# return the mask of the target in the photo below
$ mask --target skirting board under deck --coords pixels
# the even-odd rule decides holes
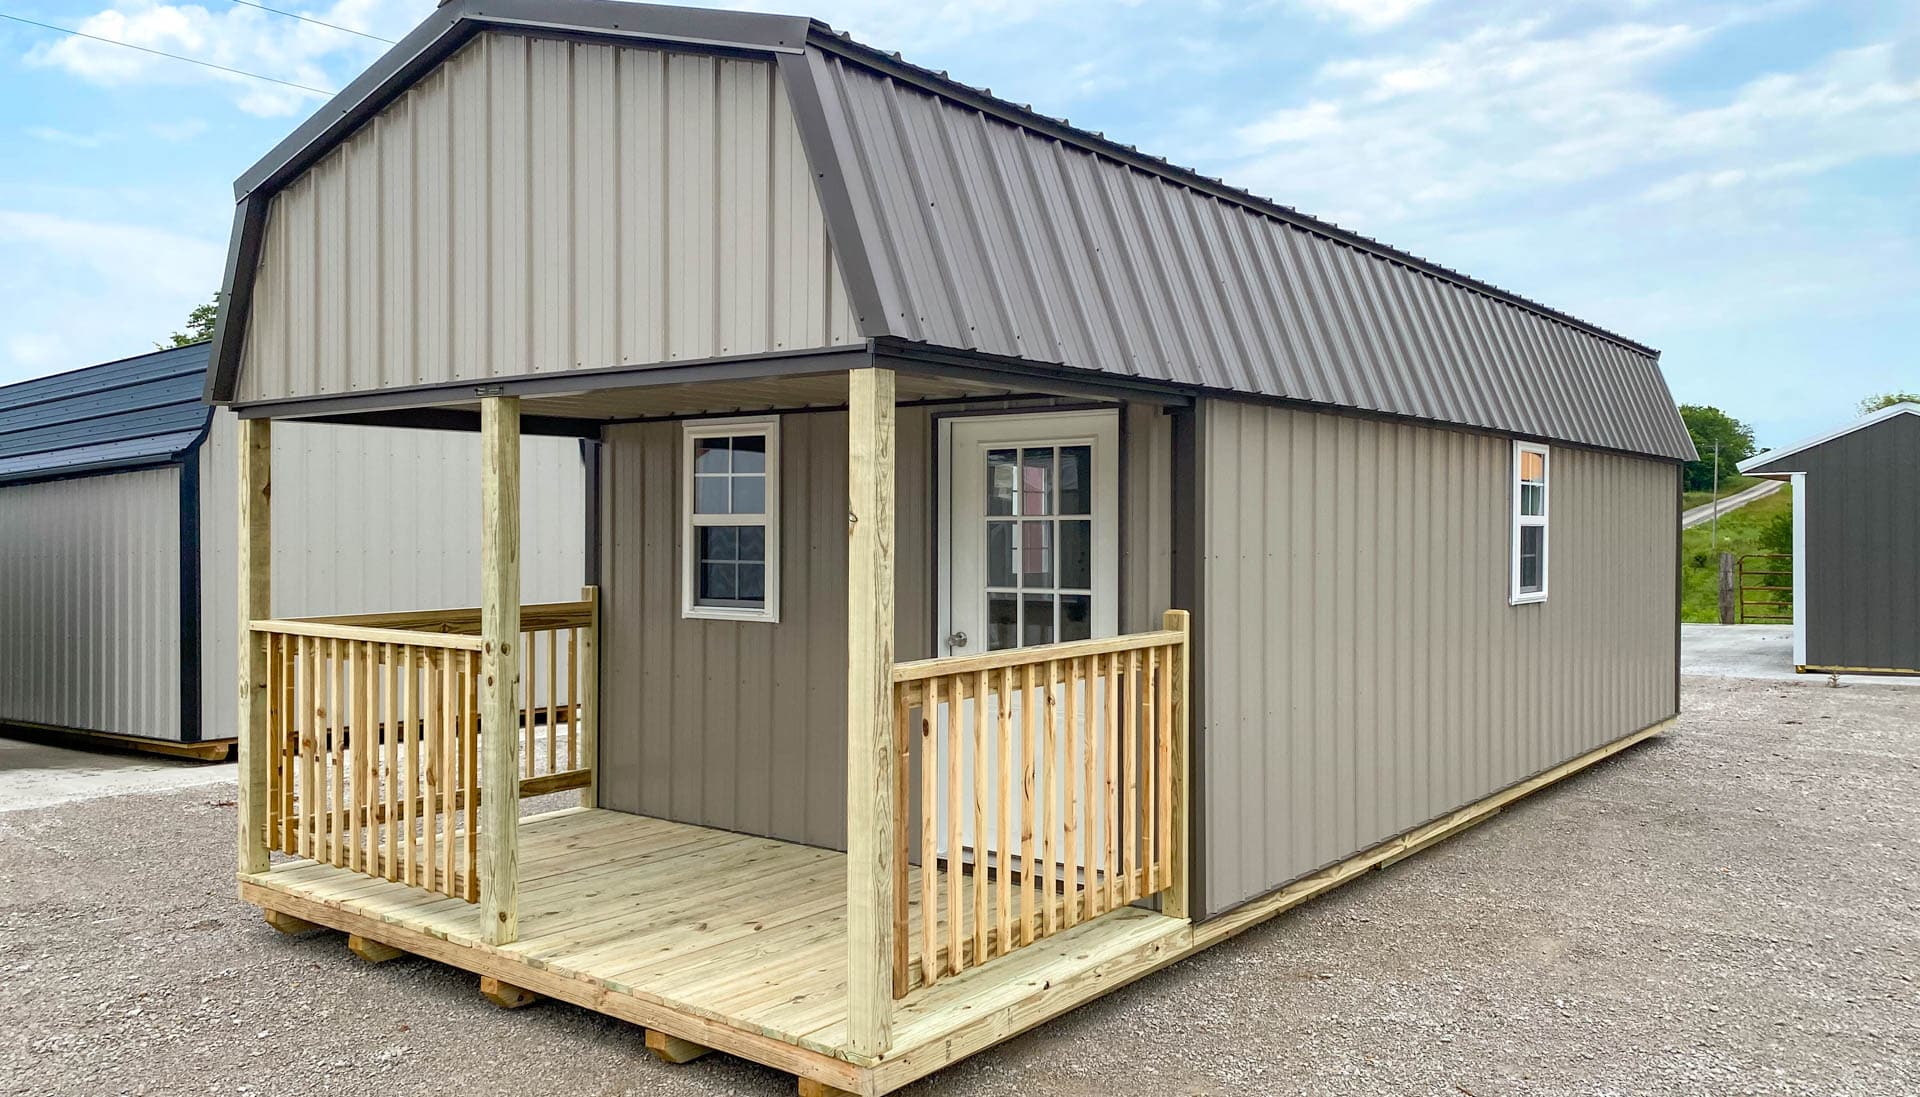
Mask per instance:
[[[240,897],[254,905],[400,949],[842,1090],[877,1097],[1015,1036],[1349,881],[1367,870],[1387,865],[1481,823],[1519,800],[1665,730],[1670,719],[1598,748],[1195,927],[1132,907],[939,983],[894,1007],[894,1047],[876,1059],[847,1050],[843,1022],[809,1034],[803,1043],[742,1018],[725,1019],[629,985],[611,987],[594,977],[500,949],[449,939],[373,907],[356,911],[356,899],[328,900],[300,894],[299,887],[272,881],[273,872],[240,878]]]

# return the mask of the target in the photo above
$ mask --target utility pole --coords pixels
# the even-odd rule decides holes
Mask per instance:
[[[1711,514],[1712,531],[1711,536],[1712,549],[1717,559],[1718,488],[1720,459],[1720,444],[1717,440],[1714,445],[1713,476],[1711,502],[1714,508]]]

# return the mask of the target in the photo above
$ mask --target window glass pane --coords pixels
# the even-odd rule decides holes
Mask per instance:
[[[989,522],[987,532],[987,584],[994,587],[1011,587],[1018,586],[1014,546],[1014,535],[1018,523],[1009,521]]]
[[[1052,475],[1055,452],[1050,448],[1023,450],[1020,477],[1020,515],[1035,516],[1051,514]]]
[[[700,588],[699,595],[701,600],[732,600],[738,597],[736,584],[737,566],[730,563],[703,563],[700,568]]]
[[[1520,453],[1521,463],[1521,479],[1526,481],[1543,482],[1545,478],[1545,456],[1538,452],[1523,449]]]
[[[1544,526],[1523,526],[1520,530],[1520,588],[1523,593],[1538,593],[1542,588],[1541,580],[1543,559]]]
[[[766,509],[765,488],[766,477],[762,475],[737,475],[732,478],[732,514],[764,514]]]
[[[1063,588],[1091,589],[1091,522],[1066,520],[1059,523],[1059,586]]]
[[[762,435],[745,435],[731,439],[733,456],[732,461],[732,472],[763,473],[766,468],[766,437]]]
[[[723,475],[710,476],[706,475],[696,475],[694,479],[694,509],[696,513],[709,514],[728,514],[729,478]]]
[[[723,473],[728,471],[729,445],[731,440],[724,437],[715,438],[697,438],[694,443],[695,460],[693,469],[697,473]]]
[[[1018,566],[1024,587],[1051,587],[1053,583],[1053,522],[1048,520],[1019,522],[1020,548]]]
[[[766,527],[757,525],[736,527],[738,538],[738,558],[744,561],[765,561]]]
[[[1051,643],[1054,637],[1054,596],[1050,594],[1029,594],[1023,594],[1021,639],[1023,647]]]
[[[1521,514],[1529,516],[1540,516],[1544,514],[1545,486],[1541,484],[1521,484]]]
[[[737,597],[743,600],[760,601],[765,598],[765,565],[760,563],[743,563],[738,568]]]
[[[1016,478],[1016,451],[1009,449],[995,449],[987,452],[987,515],[1001,516],[1014,514],[1014,501]]]
[[[1091,639],[1091,595],[1061,595],[1060,600],[1060,641]]]
[[[735,527],[711,526],[698,528],[699,548],[699,560],[704,561],[731,561],[739,558],[739,542],[738,531]]]
[[[988,595],[988,650],[1002,650],[1018,647],[1018,595],[1010,593],[993,593]]]
[[[1088,515],[1092,509],[1092,487],[1091,448],[1087,446],[1070,446],[1059,449],[1059,499],[1058,512],[1063,515]]]

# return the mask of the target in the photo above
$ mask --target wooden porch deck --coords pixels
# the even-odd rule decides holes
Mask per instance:
[[[519,940],[493,947],[483,940],[481,906],[327,865],[300,860],[241,877],[241,897],[255,904],[561,999],[852,1093],[881,1094],[1018,1033],[1183,955],[1193,944],[1188,922],[1128,906],[924,989],[896,1005],[893,1048],[878,1059],[859,1055],[847,1047],[847,864],[843,853],[605,810],[574,808],[521,820]],[[920,894],[916,866],[907,894]]]

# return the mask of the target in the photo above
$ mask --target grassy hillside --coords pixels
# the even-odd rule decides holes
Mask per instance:
[[[1718,497],[1723,498],[1737,493],[1760,482],[1759,478],[1735,474],[1725,479],[1718,493]],[[1713,491],[1689,491],[1682,494],[1681,510],[1690,509],[1707,503],[1716,497]]]
[[[1712,550],[1712,522],[1683,531],[1681,556],[1682,574],[1682,618],[1685,622],[1718,622],[1718,562]],[[1792,490],[1789,486],[1719,517],[1719,548],[1736,554],[1776,551],[1763,542],[1763,534],[1778,520],[1792,512]],[[1767,562],[1768,570],[1789,570],[1785,560]],[[1787,580],[1765,580],[1787,586]],[[1791,597],[1783,592],[1779,597],[1784,600]]]

